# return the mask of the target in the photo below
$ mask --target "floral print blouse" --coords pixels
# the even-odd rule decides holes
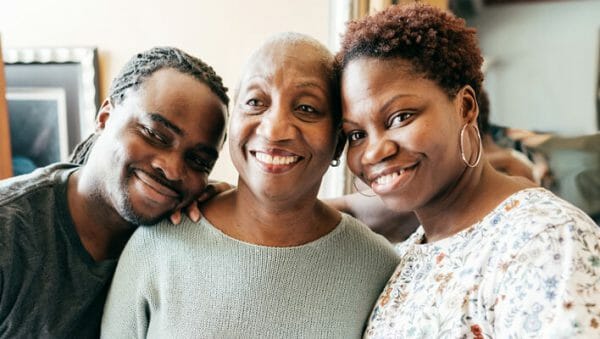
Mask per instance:
[[[453,236],[433,243],[422,244],[424,233],[422,226],[406,241],[396,246],[402,260],[378,300],[371,315],[365,334],[366,338],[569,338],[577,337],[600,338],[600,228],[583,212],[544,189],[534,188],[520,191],[512,195],[477,224]]]

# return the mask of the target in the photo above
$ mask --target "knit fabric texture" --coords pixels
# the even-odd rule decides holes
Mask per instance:
[[[227,236],[204,219],[196,224],[187,219],[177,226],[167,222],[151,227],[141,227],[132,237],[121,257],[105,308],[102,329],[102,338],[359,338],[375,301],[399,260],[392,246],[384,239],[350,216],[343,215],[342,220],[332,232],[312,242],[297,247],[268,247],[246,243]]]

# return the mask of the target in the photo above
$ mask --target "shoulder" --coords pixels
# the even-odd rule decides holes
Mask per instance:
[[[0,206],[8,205],[12,202],[35,192],[53,187],[61,178],[61,174],[67,172],[74,170],[78,166],[73,164],[61,163],[53,164],[46,167],[40,168],[31,173],[3,180],[0,181]]]
[[[48,235],[47,231],[54,226],[56,219],[68,212],[60,209],[66,208],[56,202],[55,195],[55,189],[64,178],[61,173],[67,174],[76,166],[65,164],[55,164],[50,166],[38,169],[32,173],[0,181],[0,248],[8,250],[18,243],[29,243],[35,241],[38,245],[23,246],[23,248],[35,248],[39,245],[45,246],[45,242]]]
[[[541,188],[522,190],[512,195],[502,203],[484,219],[485,226],[504,236],[517,236],[526,242],[542,233],[554,233],[558,234],[563,232],[584,231],[599,232],[598,227],[584,212],[550,192]]]
[[[600,250],[600,228],[581,210],[544,189],[528,189],[515,193],[504,202],[491,214],[486,219],[484,227],[489,230],[488,245],[495,249],[500,255],[499,259],[505,262],[535,260],[551,260],[551,258],[565,258],[579,255],[591,251],[598,255]]]
[[[128,242],[121,256],[120,261],[131,260],[136,261],[146,258],[150,260],[158,255],[162,258],[175,257],[181,254],[185,255],[186,251],[201,246],[201,242],[206,240],[207,236],[203,222],[195,223],[186,217],[183,217],[181,223],[177,225],[171,223],[167,218],[153,225],[143,225],[138,227]]]
[[[398,257],[391,243],[384,237],[374,232],[367,226],[357,219],[347,214],[342,213],[342,219],[339,226],[341,239],[344,242],[351,245],[356,251],[359,251],[365,255],[370,255],[381,258],[382,257],[395,261],[397,261]]]

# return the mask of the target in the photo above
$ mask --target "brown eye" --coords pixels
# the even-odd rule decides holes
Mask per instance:
[[[148,138],[157,143],[163,144],[167,144],[168,143],[166,139],[159,133],[150,128],[143,126],[140,128],[142,129],[142,133]]]
[[[212,162],[207,160],[201,156],[195,154],[191,154],[187,157],[191,167],[195,170],[203,172],[208,173],[212,170],[213,164]]]
[[[251,99],[246,102],[246,105],[251,106],[263,106],[263,104],[260,100],[256,99]]]
[[[414,115],[414,113],[408,112],[403,112],[398,114],[397,114],[392,117],[389,122],[388,127],[395,127],[403,125],[403,123]]]
[[[298,108],[301,112],[302,111],[309,113],[316,113],[317,111],[316,109],[309,105],[301,104],[303,105],[299,105]]]
[[[346,132],[347,138],[350,144],[354,143],[365,137],[366,133],[362,131],[354,130],[356,131],[351,131],[347,133]]]

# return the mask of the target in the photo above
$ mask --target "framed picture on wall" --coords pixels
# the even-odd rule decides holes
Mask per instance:
[[[45,88],[41,87],[34,88],[6,87],[6,97],[8,105],[13,175],[19,175],[29,173],[36,168],[45,166],[55,162],[67,161],[69,153],[66,100],[66,93],[64,88],[58,87]]]
[[[37,47],[33,48],[4,48],[3,52],[6,77],[6,88],[12,88],[19,87],[32,89],[37,88],[57,88],[63,90],[65,96],[66,118],[67,152],[72,151],[76,145],[94,130],[94,119],[99,106],[97,52],[96,48],[90,47],[56,47],[48,48]],[[13,113],[9,110],[9,115]]]

